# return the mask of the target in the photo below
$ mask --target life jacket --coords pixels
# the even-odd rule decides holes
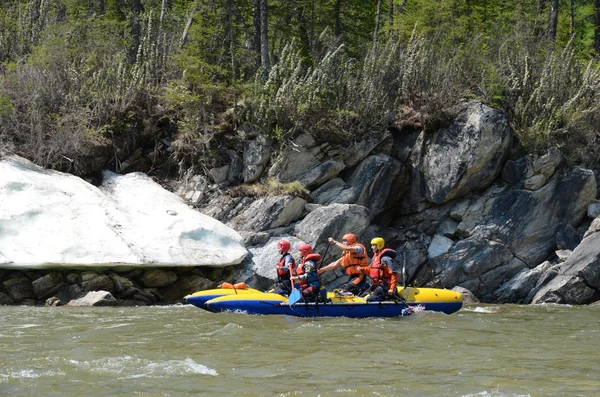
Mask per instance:
[[[295,261],[289,252],[283,254],[276,266],[276,268],[277,274],[280,279],[285,277],[289,278],[290,275],[289,272],[290,269],[286,266],[286,258],[288,255],[292,259],[291,268],[294,269],[296,265]]]
[[[241,282],[239,283],[233,284],[226,282],[224,282],[220,287],[224,289],[247,289],[248,287],[245,282]]]
[[[384,279],[384,268],[388,267],[381,263],[381,256],[389,256],[395,258],[397,253],[393,249],[386,248],[378,253],[374,254],[371,265],[370,264],[369,276],[372,282],[372,285],[377,285],[388,284],[388,280]],[[388,273],[392,273],[391,269],[387,268]]]
[[[316,267],[317,263],[321,260],[321,255],[316,253],[312,253],[303,258],[300,263],[296,270],[297,277],[306,273],[305,268],[306,262],[312,261],[315,265],[314,270],[310,273],[306,279],[299,279],[299,283],[303,289],[309,286],[320,286],[320,280],[318,276]]]
[[[342,254],[341,263],[345,269],[347,276],[359,276],[363,275],[362,271],[358,268],[363,267],[367,267],[369,263],[366,249],[361,243],[356,243],[351,246],[354,247],[358,246],[362,248],[363,253],[361,254],[349,251],[346,251]]]

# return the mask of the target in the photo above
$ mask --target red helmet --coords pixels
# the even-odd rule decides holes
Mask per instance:
[[[350,233],[349,234],[345,234],[342,238],[342,240],[346,240],[347,244],[352,244],[356,243],[357,240],[355,235]]]
[[[311,245],[306,243],[303,243],[299,245],[298,249],[301,255],[301,257],[305,257],[310,254],[312,253],[312,249]]]
[[[289,251],[291,247],[291,243],[284,239],[281,239],[277,244],[277,246],[279,250],[281,253],[285,253]]]

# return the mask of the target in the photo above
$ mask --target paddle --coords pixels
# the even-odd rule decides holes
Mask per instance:
[[[301,292],[297,289],[295,287],[294,282],[292,279],[292,270],[290,267],[289,271],[290,275],[290,280],[292,291],[288,298],[288,302],[289,306],[291,306],[298,302],[302,297],[302,296]]]

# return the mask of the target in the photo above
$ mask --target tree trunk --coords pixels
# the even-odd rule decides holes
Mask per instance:
[[[594,0],[594,25],[595,30],[594,37],[594,48],[596,52],[596,56],[600,58],[600,0]]]
[[[132,0],[131,32],[132,38],[132,45],[130,49],[129,56],[129,62],[132,64],[136,62],[137,56],[138,51],[140,43],[140,25],[139,18],[141,11],[141,0]]]
[[[308,27],[308,23],[305,14],[306,12],[304,6],[298,6],[295,11],[296,11],[296,17],[298,22],[299,36],[301,43],[301,53],[303,62],[307,62],[312,58],[311,49],[311,45],[309,37]]]
[[[104,15],[105,11],[105,0],[99,0],[99,15]]]
[[[570,24],[570,28],[569,33],[570,31],[570,36],[573,36],[575,32],[574,30],[575,28],[574,15],[575,11],[574,0],[570,0],[570,19],[569,17]]]
[[[341,9],[341,0],[336,0],[335,5],[334,11],[335,17],[335,35],[340,37],[341,33],[341,15],[340,17]]]
[[[235,39],[233,19],[233,0],[227,0],[227,13],[228,35],[229,47],[231,62],[231,83],[233,90],[233,99],[234,119],[237,113],[237,97],[235,89],[236,82],[237,76],[236,69],[237,69],[235,53]]]
[[[263,72],[263,76],[265,80],[270,70],[269,48],[268,45],[268,0],[260,0],[260,14],[261,30],[260,28],[261,36],[261,47],[261,65]]]
[[[373,38],[373,45],[375,49],[377,47],[379,31],[381,12],[382,0],[378,0],[377,5],[377,9],[375,21],[375,28]]]
[[[558,17],[558,12],[559,0],[550,0],[550,9],[548,27],[548,51],[550,56],[553,53],[555,40],[556,40],[557,29]]]
[[[230,57],[231,65],[231,72],[232,76],[231,81],[232,86],[236,85],[235,84],[236,78],[236,63],[235,52],[234,39],[233,12],[233,0],[227,0],[227,18],[226,16],[227,24],[227,38],[229,46]]]
[[[394,12],[394,0],[389,0],[388,3],[388,17],[390,28],[393,24]]]
[[[261,0],[253,0],[253,16],[254,36],[252,49],[259,55],[261,51],[261,10],[260,8]]]
[[[405,12],[407,3],[407,0],[403,0],[401,4],[399,9],[399,13],[403,13],[402,14]]]

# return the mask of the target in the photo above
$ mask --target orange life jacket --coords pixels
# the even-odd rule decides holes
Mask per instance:
[[[290,270],[286,265],[286,257],[290,255],[292,262],[290,266],[292,270],[295,269],[295,261],[289,252],[283,254],[276,266],[277,274],[279,278],[288,277],[290,276],[289,272]]]
[[[364,246],[360,243],[356,243],[351,246],[354,247],[361,247],[363,253],[361,254],[350,251],[344,251],[342,255],[341,262],[342,266],[344,267],[348,276],[364,276],[363,272],[358,267],[368,267],[368,259],[367,252]]]
[[[228,289],[247,289],[248,287],[245,282],[239,282],[241,283],[232,284],[227,282],[223,282],[225,283],[222,283],[221,288]]]

